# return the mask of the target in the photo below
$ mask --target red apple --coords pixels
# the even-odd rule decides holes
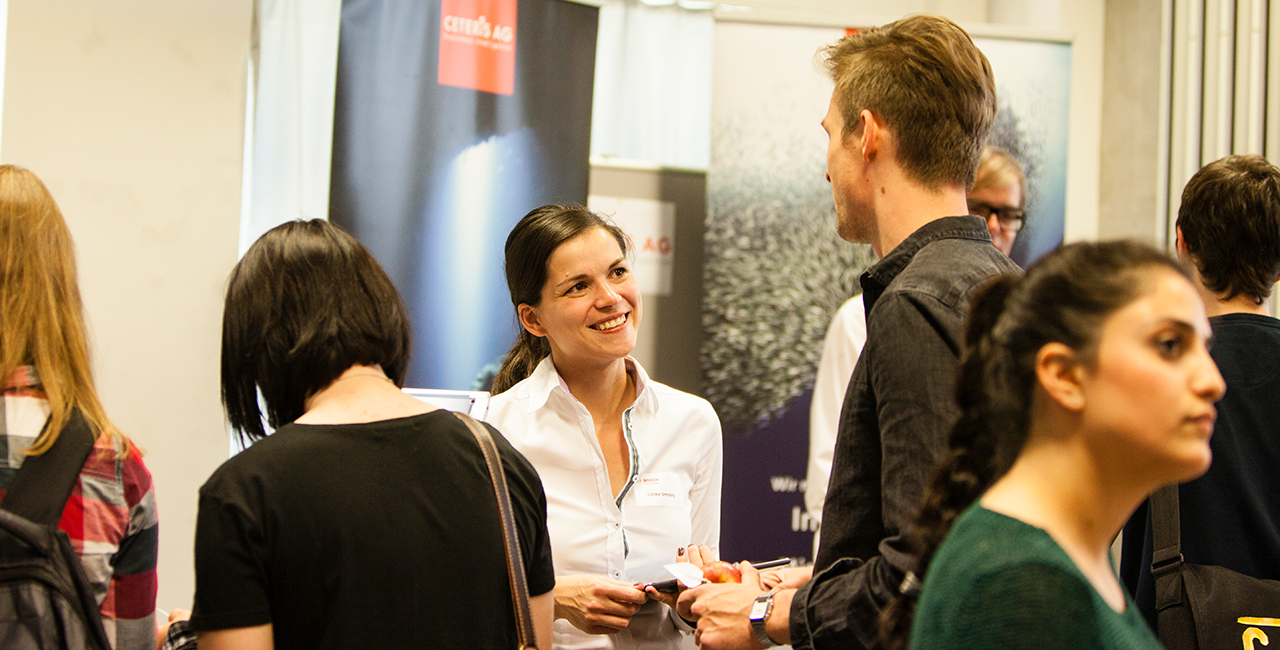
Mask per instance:
[[[703,570],[703,578],[711,583],[741,583],[741,571],[737,566],[723,561],[717,561],[705,566]]]

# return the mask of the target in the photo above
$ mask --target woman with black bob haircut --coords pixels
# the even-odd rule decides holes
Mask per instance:
[[[651,380],[632,354],[643,309],[639,288],[631,269],[627,236],[608,219],[579,207],[548,205],[531,211],[512,229],[505,246],[505,270],[512,301],[522,331],[495,380],[488,418],[538,470],[546,487],[556,578],[554,643],[566,648],[679,648],[690,629],[670,608],[676,597],[645,586],[670,577],[663,565],[678,561],[707,562],[715,557],[719,536],[722,452],[719,420],[707,401]]]
[[[1109,552],[1111,542],[1132,511],[1157,487],[1201,475],[1209,466],[1215,402],[1224,394],[1224,383],[1207,350],[1210,329],[1203,303],[1183,269],[1160,252],[1133,242],[1067,244],[1031,267],[1024,278],[1006,276],[993,281],[973,302],[958,381],[959,418],[912,531],[919,566],[903,583],[904,596],[888,610],[883,624],[888,647],[902,647],[910,629],[910,648],[1152,648],[1161,647],[1113,573]]]
[[[496,502],[481,451],[466,426],[453,415],[401,393],[409,353],[409,327],[403,302],[381,267],[355,239],[322,219],[278,225],[257,241],[231,273],[223,320],[222,391],[231,426],[253,445],[223,464],[201,489],[196,539],[196,595],[192,620],[201,648],[433,648],[437,647],[512,648],[518,642]],[[539,645],[549,648],[553,577],[542,487],[534,469],[492,428],[504,464],[525,564]],[[274,433],[267,437],[258,403],[259,390]]]
[[[410,329],[405,306],[390,280],[359,242],[324,220],[286,223],[262,237],[233,270],[227,295],[222,338],[222,395],[230,423],[247,444],[266,437],[258,395],[259,390],[267,407],[267,422],[273,429],[293,421],[304,413],[306,399],[332,383],[353,366],[378,366],[389,381],[402,386],[410,355]]]

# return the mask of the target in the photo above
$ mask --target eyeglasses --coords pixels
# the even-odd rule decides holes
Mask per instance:
[[[1018,233],[1025,224],[1026,214],[1023,209],[1011,207],[997,207],[982,201],[974,200],[968,200],[969,213],[989,220],[992,215],[996,216],[1002,230],[1009,233]]]

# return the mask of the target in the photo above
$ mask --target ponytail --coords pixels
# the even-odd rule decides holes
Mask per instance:
[[[919,589],[932,560],[957,518],[1010,469],[1024,446],[1030,429],[1030,409],[1038,381],[1035,373],[1036,357],[1044,345],[1056,342],[1070,347],[1083,362],[1095,354],[1098,336],[1107,317],[1139,296],[1143,282],[1139,275],[1144,269],[1161,268],[1186,276],[1186,271],[1164,253],[1139,243],[1118,241],[1102,243],[1075,243],[1060,247],[1030,268],[1025,277],[1002,276],[980,288],[973,301],[965,333],[965,346],[958,372],[956,396],[961,415],[949,434],[947,454],[935,469],[914,523],[906,534],[916,564],[903,583],[902,592],[882,614],[877,647],[896,650],[907,645]]]
[[[550,346],[545,338],[535,336],[521,327],[520,334],[515,343],[509,351],[500,369],[494,378],[491,393],[496,395],[506,391],[516,384],[530,376],[542,359],[550,354]]]

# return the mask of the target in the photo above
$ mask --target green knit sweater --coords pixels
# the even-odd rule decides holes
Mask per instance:
[[[1140,649],[1160,650],[1161,646],[1126,594],[1126,613],[1117,613],[1106,603],[1061,548],[1045,531],[974,504],[958,518],[927,571],[914,621],[910,645],[913,650],[973,650],[1022,648],[1039,650]]]

